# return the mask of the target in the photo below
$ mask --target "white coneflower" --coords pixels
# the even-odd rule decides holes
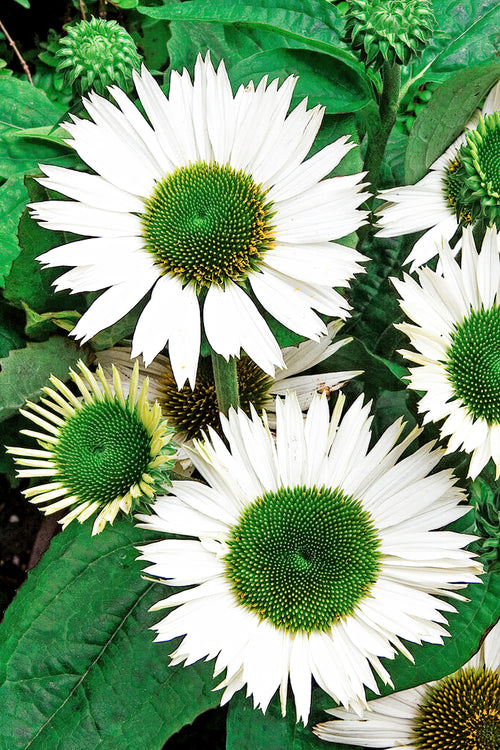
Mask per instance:
[[[223,703],[243,686],[263,711],[278,689],[284,712],[289,679],[295,698],[298,718],[307,723],[311,697],[311,677],[334,699],[347,707],[365,704],[364,686],[377,690],[374,672],[386,683],[391,678],[379,657],[392,658],[398,650],[408,654],[401,640],[439,643],[446,633],[443,612],[455,609],[439,596],[457,596],[456,589],[478,580],[481,567],[463,547],[475,537],[439,530],[469,510],[450,470],[430,475],[443,453],[429,445],[397,462],[419,431],[415,430],[397,445],[403,422],[394,423],[371,448],[370,411],[359,398],[340,421],[343,398],[338,399],[331,421],[326,396],[315,396],[305,420],[296,395],[292,393],[276,403],[276,441],[260,415],[231,411],[220,419],[229,446],[211,429],[211,440],[197,444],[191,456],[196,468],[207,482],[173,481],[172,495],[157,499],[152,517],[138,516],[145,528],[191,538],[167,539],[141,547],[142,558],[151,562],[145,572],[183,590],[158,603],[153,609],[173,608],[155,627],[159,642],[185,636],[172,655],[174,664],[214,657],[216,676],[225,670]]]
[[[451,240],[458,228],[460,222],[466,224],[473,220],[468,207],[456,206],[467,176],[462,166],[459,150],[467,143],[469,133],[479,125],[479,113],[475,113],[467,125],[465,130],[429,168],[429,172],[416,184],[380,191],[379,196],[389,202],[379,209],[378,224],[380,231],[376,234],[381,237],[394,237],[424,230],[428,230],[415,244],[405,263],[411,263],[411,272],[423,265],[437,254],[439,243],[442,237]],[[490,92],[482,109],[482,116],[491,115],[500,109],[500,82]],[[499,149],[495,142],[493,146],[494,150]]]
[[[391,750],[427,750],[431,748],[438,750],[497,750],[500,746],[500,622],[487,635],[475,656],[458,671],[444,679],[371,701],[362,717],[341,708],[328,710],[337,719],[320,724],[313,730],[319,738],[330,742]]]
[[[349,305],[337,288],[346,287],[365,257],[352,248],[331,241],[357,230],[367,215],[357,207],[366,199],[360,174],[323,179],[354,146],[344,136],[304,162],[322,121],[323,109],[306,110],[306,100],[287,115],[296,80],[290,76],[279,89],[277,80],[240,88],[234,98],[223,63],[216,73],[209,58],[197,60],[193,84],[186,70],[171,75],[168,99],[145,68],[133,79],[149,123],[120,88],[109,88],[118,106],[93,93],[84,104],[91,119],[77,119],[64,126],[72,136],[71,145],[96,174],[50,166],[41,166],[47,176],[40,183],[75,200],[69,201],[44,201],[31,205],[33,216],[46,228],[73,232],[91,237],[55,248],[38,257],[45,266],[74,266],[57,280],[56,289],[70,288],[73,292],[107,289],[82,317],[71,334],[84,342],[122,317],[151,290],[151,295],[136,325],[132,352],[150,362],[168,342],[170,363],[178,388],[187,380],[194,387],[201,340],[201,322],[212,350],[226,358],[239,355],[241,348],[269,375],[284,364],[279,346],[256,304],[293,332],[317,340],[328,331],[316,311],[334,317],[347,318]]]
[[[479,255],[476,250],[471,228],[466,228],[463,234],[461,265],[456,262],[446,241],[442,242],[439,254],[442,274],[426,268],[418,270],[419,283],[407,275],[403,282],[394,278],[393,283],[401,296],[400,307],[415,325],[404,323],[396,326],[407,335],[416,351],[405,350],[400,353],[419,366],[410,369],[409,387],[424,394],[418,404],[419,411],[425,414],[424,421],[445,422],[440,426],[441,437],[448,440],[448,452],[463,450],[471,454],[469,476],[475,478],[492,457],[500,475],[500,265],[499,242],[495,228],[487,229]]]
[[[71,509],[60,521],[64,528],[75,518],[82,522],[98,511],[93,527],[93,534],[101,532],[107,522],[112,523],[120,510],[126,513],[142,508],[151,502],[157,492],[170,484],[169,471],[173,464],[172,431],[162,419],[160,405],[156,402],[150,407],[147,398],[147,380],[138,393],[139,368],[137,364],[132,371],[127,395],[125,396],[118,371],[112,368],[113,387],[108,383],[101,367],[94,375],[81,361],[77,364],[80,372],[69,371],[80,395],[76,396],[64,383],[52,375],[50,379],[52,386],[43,388],[42,405],[28,401],[21,413],[44,431],[22,430],[22,433],[35,438],[40,449],[8,447],[8,452],[14,455],[17,466],[28,467],[18,470],[18,477],[50,479],[48,483],[36,484],[23,493],[47,515],[63,509]]]

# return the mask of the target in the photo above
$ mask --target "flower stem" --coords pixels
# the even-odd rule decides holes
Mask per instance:
[[[229,361],[211,349],[211,355],[217,398],[220,411],[226,414],[231,406],[238,409],[239,403],[238,381],[237,377],[236,358],[230,356]]]
[[[375,195],[378,185],[381,166],[389,136],[395,123],[398,109],[401,78],[401,67],[397,64],[390,64],[385,62],[382,69],[382,75],[383,87],[379,104],[379,117],[369,118],[367,123],[368,141],[364,165],[364,169],[368,171],[368,179],[371,184],[371,190]]]

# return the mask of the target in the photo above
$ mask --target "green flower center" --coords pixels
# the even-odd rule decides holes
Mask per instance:
[[[73,494],[83,501],[106,503],[126,494],[134,484],[138,483],[148,468],[151,457],[151,438],[146,428],[135,411],[122,406],[118,400],[86,404],[62,425],[59,440],[55,447],[55,461],[58,471],[58,480],[64,484],[69,494]]]
[[[482,134],[480,128],[471,134],[470,139],[474,144],[476,167],[478,173],[483,179],[490,194],[498,198],[500,190],[500,122],[497,114],[485,117],[485,126]],[[481,134],[481,138],[477,137]]]
[[[496,113],[481,118],[477,129],[466,134],[467,144],[460,148],[460,158],[464,166],[466,179],[461,202],[464,209],[470,212],[474,221],[484,218],[490,223],[500,224],[500,113]]]
[[[178,431],[186,434],[186,439],[201,438],[202,430],[206,431],[209,426],[219,433],[221,429],[218,404],[212,367],[208,359],[202,359],[199,366],[194,391],[187,384],[179,391],[171,370],[166,370],[160,377],[161,394],[158,399],[162,408],[162,412],[168,423]],[[245,356],[237,360],[237,370],[240,406],[245,413],[250,414],[250,402],[259,413],[264,408],[272,381],[252,360]]]
[[[256,499],[244,510],[228,541],[229,552],[225,556],[226,576],[239,603],[273,625],[292,633],[299,632],[325,631],[342,618],[350,615],[375,582],[379,568],[379,539],[369,514],[363,510],[361,503],[338,489],[299,486],[281,488]]]
[[[446,364],[446,369],[456,397],[460,400],[474,418],[482,418],[490,424],[500,422],[500,308],[495,306],[487,310],[471,311],[469,316],[454,330]]]
[[[271,224],[271,205],[266,199],[266,192],[255,184],[251,176],[223,164],[198,162],[177,169],[156,184],[153,194],[146,202],[146,209],[142,217],[143,233],[147,246],[164,271],[180,277],[183,283],[193,282],[199,287],[222,285],[228,280],[242,281],[252,269],[257,268],[258,262],[273,243],[274,234]]]
[[[419,711],[414,730],[416,749],[421,750],[497,750],[500,746],[500,676],[489,669],[466,669],[456,675],[445,678],[431,689]]]

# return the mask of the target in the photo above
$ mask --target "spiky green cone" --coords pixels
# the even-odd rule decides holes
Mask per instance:
[[[473,222],[483,219],[489,224],[495,224],[500,229],[500,112],[481,117],[477,129],[466,133],[467,143],[460,149],[459,156],[464,169],[464,181],[460,196],[457,200],[457,207],[469,213]]]
[[[358,52],[365,65],[378,70],[385,63],[406,65],[415,57],[420,55],[431,36],[435,25],[435,18],[429,0],[351,0],[346,14],[345,41]]]
[[[60,47],[56,55],[60,61],[56,70],[65,72],[68,83],[75,87],[80,94],[92,88],[101,94],[105,93],[106,87],[114,84],[125,91],[131,88],[133,70],[140,70],[141,60],[133,40],[126,30],[116,22],[92,17],[90,21],[82,21],[75,25],[66,27],[67,36],[60,40]]]

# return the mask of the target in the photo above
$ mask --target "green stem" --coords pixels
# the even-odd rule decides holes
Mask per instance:
[[[367,123],[368,141],[364,165],[364,169],[367,170],[372,192],[376,193],[379,180],[381,166],[389,136],[395,123],[398,109],[401,78],[401,67],[396,64],[383,63],[382,75],[383,87],[379,105],[379,117],[370,118]]]
[[[211,350],[211,355],[217,398],[220,411],[226,414],[231,406],[238,409],[239,403],[238,381],[237,377],[236,358],[232,357],[228,361],[222,356]]]

